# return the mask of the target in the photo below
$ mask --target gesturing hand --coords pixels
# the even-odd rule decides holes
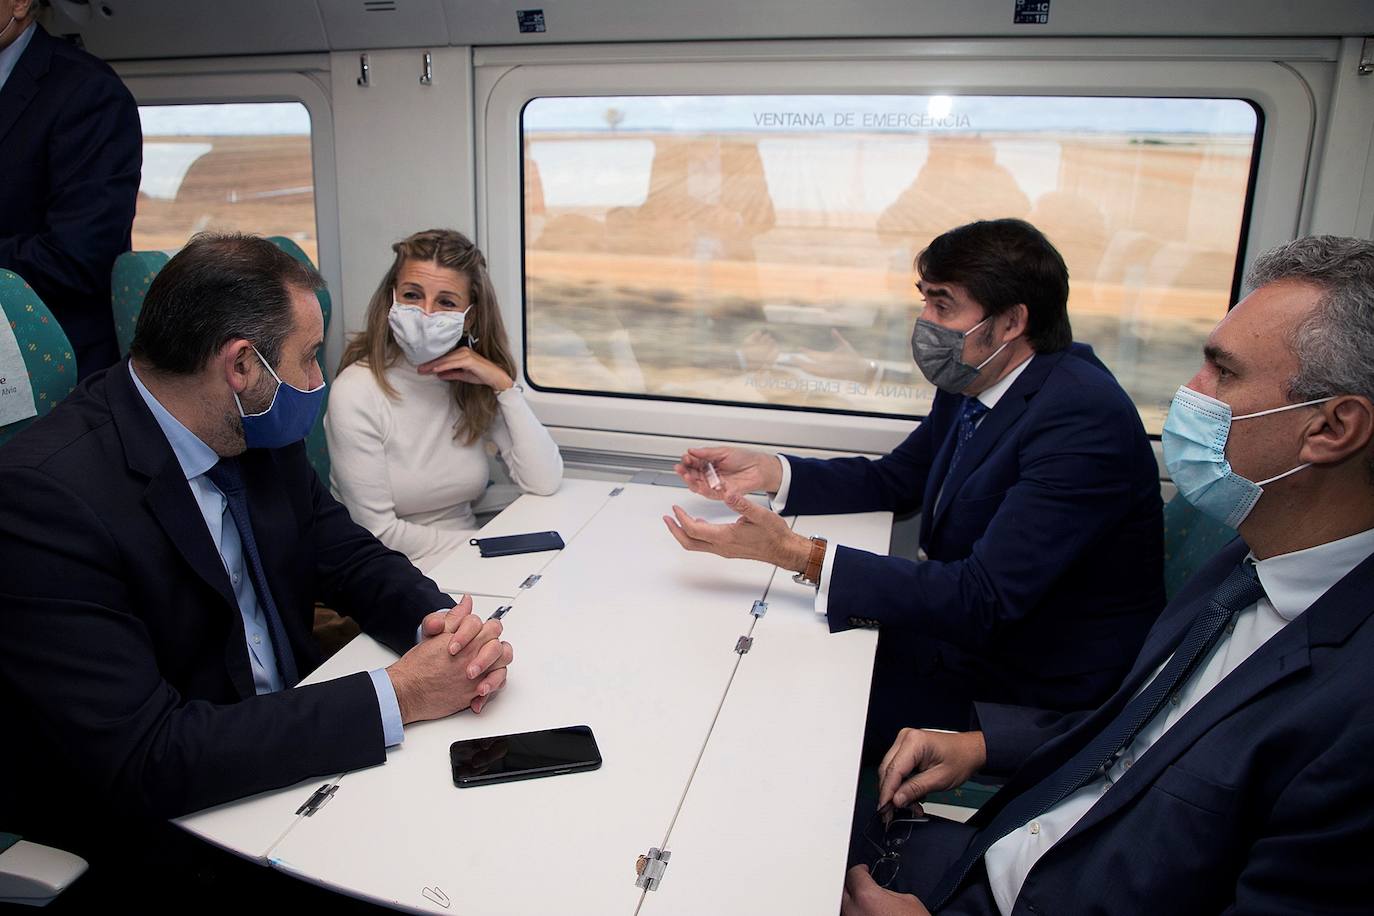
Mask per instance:
[[[673,537],[687,550],[709,552],[723,557],[761,560],[794,571],[804,570],[810,551],[810,540],[790,530],[786,521],[776,513],[756,504],[737,492],[725,496],[726,504],[740,516],[729,525],[714,524],[694,517],[678,506],[672,506],[673,516],[663,516],[664,521]]]
[[[782,471],[779,459],[772,454],[734,447],[703,447],[689,449],[675,467],[675,471],[693,493],[713,499],[724,499],[728,493],[747,493],[757,491],[775,493],[781,484]],[[712,487],[707,470],[708,462],[714,467],[720,482],[720,487]]]

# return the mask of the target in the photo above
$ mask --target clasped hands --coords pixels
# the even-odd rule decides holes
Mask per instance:
[[[386,669],[395,690],[403,723],[441,718],[465,709],[478,713],[506,683],[507,669],[513,659],[513,650],[509,643],[501,640],[502,625],[499,620],[483,620],[472,613],[472,598],[466,595],[450,610],[432,612],[421,621],[421,641]]]
[[[810,551],[810,540],[792,531],[785,520],[776,513],[749,500],[745,494],[758,490],[775,493],[782,481],[780,461],[772,455],[743,448],[690,448],[674,469],[693,493],[723,502],[740,516],[731,524],[714,524],[692,516],[679,506],[672,506],[672,516],[662,516],[669,531],[682,547],[688,550],[712,553],[723,557],[754,559],[795,571],[804,570]],[[707,463],[714,467],[720,486],[713,487],[708,477]]]

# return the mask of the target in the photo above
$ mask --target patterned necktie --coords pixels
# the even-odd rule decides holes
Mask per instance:
[[[299,677],[292,650],[280,616],[269,588],[253,532],[245,488],[237,458],[222,458],[206,475],[225,495],[228,508],[240,537],[242,549],[259,603],[268,624],[279,671],[284,685],[289,688],[298,683]]]
[[[932,912],[947,902],[986,851],[1003,837],[1050,810],[1111,765],[1119,752],[1131,743],[1173,694],[1192,676],[1218,640],[1225,626],[1242,610],[1258,602],[1265,594],[1252,562],[1246,560],[1229,574],[1195,618],[1178,648],[1157,676],[1100,732],[1074,756],[1034,786],[1012,800],[974,839],[966,853],[948,869],[931,899],[926,902]]]
[[[977,427],[978,422],[990,409],[974,396],[967,396],[963,405],[957,426],[955,447],[950,462],[946,477],[951,477],[968,442],[972,437]]]

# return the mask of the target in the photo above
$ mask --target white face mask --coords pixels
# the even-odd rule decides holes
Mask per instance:
[[[419,307],[393,301],[390,311],[388,321],[394,339],[410,363],[417,365],[431,361],[449,352],[459,345],[464,335],[465,312],[439,312],[427,314]]]

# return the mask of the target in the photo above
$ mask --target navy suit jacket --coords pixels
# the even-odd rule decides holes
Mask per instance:
[[[1360,565],[1241,664],[1180,719],[1031,870],[1016,902],[1015,913],[1187,914],[1367,912],[1374,903],[1374,872],[1368,867],[1374,840],[1374,634],[1374,556]],[[1102,730],[1173,651],[1211,593],[1249,551],[1239,539],[1224,549],[1181,590],[1151,631],[1128,676],[1107,703],[1091,713],[1058,714],[996,706],[977,707],[991,769],[1017,770],[1013,779],[976,814],[971,824],[984,825],[1013,797],[1049,774]],[[941,913],[995,913],[976,868],[973,877]]]
[[[175,455],[129,376],[126,362],[86,379],[62,404],[0,449],[0,712],[7,751],[0,758],[0,799],[6,828],[68,843],[103,842],[98,828],[152,822],[303,779],[383,763],[384,739],[375,691],[367,674],[256,696],[243,627],[227,573]],[[277,450],[248,450],[241,459],[258,547],[299,671],[308,672],[320,662],[311,632],[315,600],[355,617],[368,632],[400,653],[414,644],[416,628],[424,614],[453,604],[430,580],[356,524],[320,483],[299,443]]]
[[[29,283],[53,313],[75,349],[81,377],[113,363],[118,358],[111,299],[111,272],[116,256],[129,249],[141,168],[142,138],[137,108],[130,92],[104,62],[35,26],[35,33],[0,92],[0,160],[6,172],[0,183],[0,267],[15,271]]]
[[[840,546],[836,554],[827,598],[832,632],[869,620],[888,628],[908,628],[932,640],[934,658],[912,659],[914,665],[939,665],[973,683],[975,699],[1064,710],[1090,708],[1110,694],[1131,664],[1146,633],[1164,605],[1162,519],[1157,464],[1136,409],[1126,393],[1086,345],[1074,344],[1070,350],[1036,355],[976,429],[952,475],[948,471],[963,396],[938,392],[928,418],[884,459],[789,459],[792,477],[784,513],[805,514],[872,511],[921,512],[920,544],[929,560],[920,563]]]

